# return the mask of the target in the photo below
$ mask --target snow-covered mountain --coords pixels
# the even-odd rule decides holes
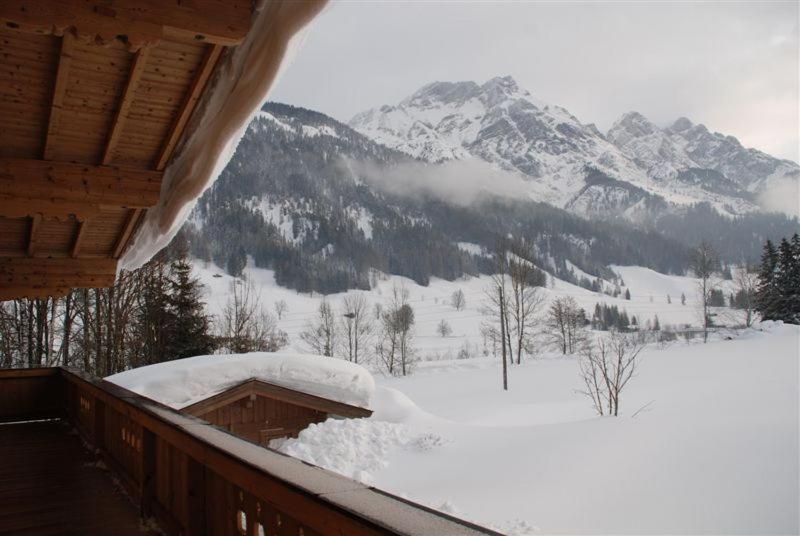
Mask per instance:
[[[607,134],[607,139],[618,147],[624,154],[646,170],[653,177],[659,179],[677,179],[683,182],[702,180],[709,181],[709,187],[725,192],[739,189],[756,193],[768,187],[775,181],[786,179],[797,180],[800,176],[800,167],[794,162],[778,159],[755,149],[743,147],[737,138],[710,131],[702,124],[694,124],[685,117],[680,118],[667,128],[659,128],[637,112],[628,112],[616,121]]]
[[[688,205],[703,201],[709,203],[722,213],[741,214],[757,210],[757,193],[775,180],[785,177],[800,180],[800,169],[795,163],[776,159],[753,149],[746,149],[734,138],[710,132],[703,126],[681,119],[667,129],[661,129],[636,112],[625,114],[605,136],[592,124],[584,124],[563,108],[541,102],[507,76],[492,79],[481,85],[474,82],[435,82],[425,86],[395,106],[384,106],[358,114],[348,124],[380,143],[430,162],[458,159],[479,158],[527,178],[532,198],[583,214],[622,214],[634,218],[660,212],[672,205]]]

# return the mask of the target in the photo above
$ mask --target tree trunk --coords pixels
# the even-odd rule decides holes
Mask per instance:
[[[505,297],[502,288],[498,288],[500,300],[500,316],[502,348],[502,381],[504,390],[508,390],[507,360],[506,343],[506,335],[505,308],[504,304]]]

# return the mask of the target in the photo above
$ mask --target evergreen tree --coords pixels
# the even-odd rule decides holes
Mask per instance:
[[[796,323],[800,320],[800,240],[796,232],[791,241],[784,238],[781,242],[778,251],[778,262],[775,274],[775,288],[777,292],[777,299],[775,303],[777,318],[785,322]]]
[[[168,287],[168,326],[169,338],[167,342],[167,359],[178,359],[191,356],[208,354],[212,352],[215,346],[213,338],[210,332],[210,322],[204,311],[204,304],[201,300],[201,285],[197,279],[192,277],[191,272],[192,268],[183,250],[177,258],[171,262],[170,269],[171,274]]]
[[[767,240],[764,246],[759,273],[759,283],[756,295],[756,310],[760,313],[763,320],[774,320],[778,318],[779,294],[776,283],[776,273],[778,265],[778,254],[776,249],[771,241]]]

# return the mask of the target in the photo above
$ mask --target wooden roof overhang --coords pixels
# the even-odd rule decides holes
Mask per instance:
[[[262,396],[315,410],[331,415],[354,418],[368,417],[372,415],[371,410],[314,395],[258,379],[252,378],[229,388],[217,394],[182,408],[180,411],[195,416],[200,416],[251,395]]]
[[[3,0],[0,4],[0,300],[65,294],[72,287],[103,287],[113,284],[119,260],[147,209],[158,203],[164,172],[221,55],[244,40],[250,28],[254,8],[251,0]]]

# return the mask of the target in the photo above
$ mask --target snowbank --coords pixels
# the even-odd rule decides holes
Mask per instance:
[[[371,419],[320,422],[276,447],[281,451],[405,497],[516,536],[542,533],[562,534],[798,534],[798,421],[800,327],[765,321],[732,340],[718,340],[704,344],[677,343],[662,349],[653,345],[644,351],[639,371],[624,392],[620,418],[596,417],[588,400],[582,395],[577,361],[571,357],[531,360],[509,370],[510,391],[501,391],[498,360],[471,359],[423,364],[408,378],[378,378]]]
[[[369,372],[359,365],[338,359],[306,354],[254,352],[245,354],[199,356],[141,367],[109,376],[106,380],[176,409],[185,407],[223,391],[239,383],[254,378],[295,390],[363,408],[369,408],[375,387],[373,378]]]
[[[415,452],[423,452],[446,443],[446,439],[437,433],[432,432],[426,424],[436,418],[426,413],[400,391],[385,387],[378,387],[372,399],[374,412],[370,419],[330,419],[310,426],[301,432],[297,438],[273,440],[270,446],[284,453],[370,485],[374,484],[374,475],[389,465],[388,460],[394,450],[399,449]]]

